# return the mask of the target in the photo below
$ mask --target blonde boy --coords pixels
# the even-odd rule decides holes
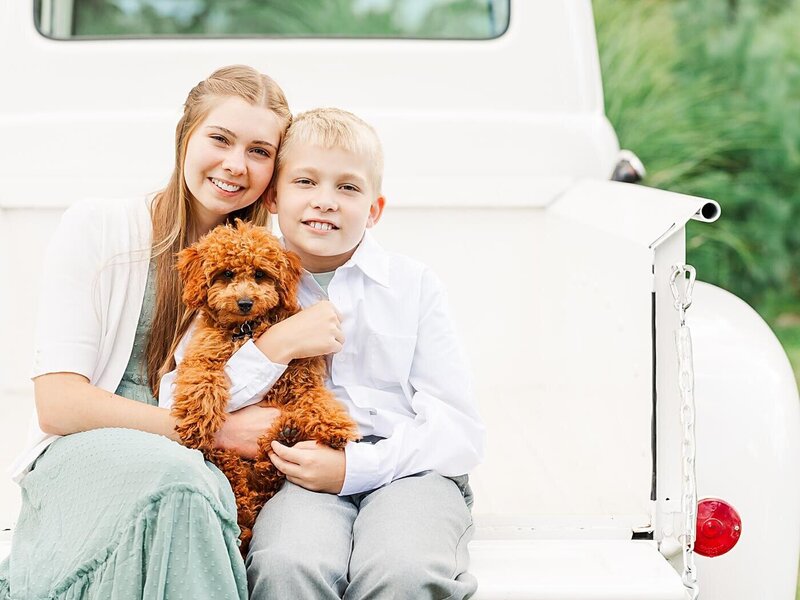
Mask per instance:
[[[256,524],[247,565],[252,598],[332,598],[349,597],[414,598],[464,598],[474,593],[476,582],[466,571],[472,523],[469,509],[471,498],[466,474],[481,461],[485,434],[469,390],[469,376],[448,314],[443,286],[427,267],[409,258],[384,251],[367,231],[379,222],[386,202],[381,194],[382,149],[374,129],[351,113],[335,109],[317,109],[297,116],[279,151],[277,181],[269,201],[270,210],[277,215],[286,247],[299,255],[306,270],[299,291],[303,311],[257,342],[272,371],[300,356],[326,353],[331,361],[327,385],[347,407],[365,439],[340,451],[303,441],[291,448],[275,443],[272,459],[289,481],[264,508]]]

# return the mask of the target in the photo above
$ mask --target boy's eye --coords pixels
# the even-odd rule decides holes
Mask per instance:
[[[232,279],[234,276],[234,272],[230,270],[227,270],[223,272],[223,277],[225,277],[227,279]]]
[[[359,190],[357,187],[351,184],[345,184],[341,186],[342,190],[353,192],[358,192]]]
[[[295,181],[295,183],[302,185],[310,185],[313,183],[310,179],[306,178],[300,178]]]
[[[256,280],[264,279],[265,275],[264,271],[260,270],[256,270],[254,276]]]

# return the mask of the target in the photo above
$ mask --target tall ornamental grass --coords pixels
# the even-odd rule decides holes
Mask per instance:
[[[719,200],[724,216],[714,225],[689,223],[687,258],[698,270],[698,277],[732,291],[750,303],[776,327],[786,342],[800,343],[800,147],[800,0],[593,0],[603,75],[607,114],[619,136],[621,146],[637,152],[649,171],[644,184]]]

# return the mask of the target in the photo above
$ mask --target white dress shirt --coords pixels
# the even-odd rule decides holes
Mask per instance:
[[[340,496],[376,489],[398,478],[433,469],[446,477],[465,474],[478,465],[483,458],[485,431],[471,393],[470,374],[447,308],[446,293],[440,281],[428,267],[407,257],[384,251],[368,231],[351,259],[336,270],[326,294],[310,273],[304,273],[299,288],[299,302],[304,308],[329,298],[341,314],[345,343],[341,352],[327,356],[329,369],[325,384],[346,407],[363,436],[386,438],[374,443],[349,443],[346,448],[346,477]],[[225,370],[231,382],[230,411],[259,401],[287,367],[273,363],[249,341],[232,356]],[[174,371],[161,381],[160,406],[171,406]],[[191,330],[176,351],[176,363],[182,358]]]

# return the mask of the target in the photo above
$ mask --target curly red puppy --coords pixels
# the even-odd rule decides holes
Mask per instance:
[[[255,460],[244,459],[233,452],[214,448],[214,437],[224,423],[229,397],[229,382],[224,372],[228,359],[248,338],[260,336],[272,325],[298,312],[296,293],[302,271],[299,258],[281,247],[279,241],[264,229],[237,220],[235,226],[219,226],[179,255],[178,267],[183,283],[183,300],[189,309],[199,309],[198,325],[187,348],[183,361],[178,365],[172,414],[178,418],[177,432],[186,446],[199,449],[227,475],[236,496],[243,554],[247,550],[256,516],[263,505],[280,487],[284,477],[267,457],[273,439],[290,446],[300,440],[314,440],[337,449],[358,438],[356,426],[345,409],[324,386],[325,363],[322,357],[292,360],[285,372],[266,395],[260,404],[280,408],[281,414],[259,442],[259,454]]]

